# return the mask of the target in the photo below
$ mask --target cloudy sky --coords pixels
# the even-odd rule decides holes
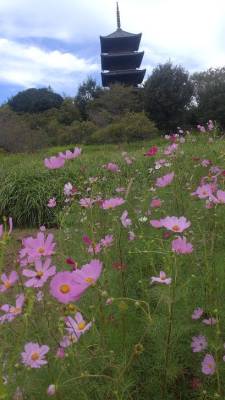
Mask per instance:
[[[49,85],[59,93],[67,95],[74,95],[79,84],[89,76],[94,76],[100,83],[100,50],[99,35],[106,35],[113,32],[116,28],[115,0],[0,0],[0,104],[19,91],[31,87],[45,87]],[[225,65],[225,0],[119,0],[122,29],[135,33],[143,32],[141,48],[145,50],[143,65],[149,74],[158,63],[163,63],[169,60],[177,64],[181,64],[191,72],[204,69]]]

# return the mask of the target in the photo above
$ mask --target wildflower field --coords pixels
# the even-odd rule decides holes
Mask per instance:
[[[0,211],[4,216],[0,230],[1,279],[0,326],[1,348],[0,399],[16,399],[43,400],[51,397],[61,400],[160,400],[225,399],[225,237],[224,232],[225,210],[225,140],[209,123],[207,128],[200,127],[198,132],[173,135],[143,143],[117,146],[88,146],[72,150],[54,149],[31,155],[0,155]]]

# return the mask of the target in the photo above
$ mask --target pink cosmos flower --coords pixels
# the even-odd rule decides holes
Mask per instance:
[[[133,164],[133,159],[127,156],[125,158],[124,156],[124,161],[125,161],[127,165],[129,165]]]
[[[36,238],[30,237],[23,239],[22,243],[24,247],[22,248],[20,252],[20,256],[19,256],[21,260],[25,257],[27,257],[27,262],[30,263],[34,262],[34,261],[42,256],[47,257],[45,256],[50,256],[54,253],[55,243],[53,242],[54,238],[53,234],[48,234],[46,238],[44,232],[39,232]],[[26,264],[26,259],[25,261],[25,266]]]
[[[171,184],[174,178],[174,172],[167,174],[162,177],[158,178],[157,178],[156,182],[156,186],[159,187],[165,187],[170,184]]]
[[[64,348],[79,340],[80,336],[90,329],[92,325],[92,322],[86,323],[81,313],[77,312],[74,319],[70,316],[65,318],[67,334],[60,343],[60,346]]]
[[[9,275],[7,278],[7,276],[4,272],[1,276],[1,280],[3,284],[0,285],[0,292],[4,292],[8,290],[10,288],[16,283],[18,279],[18,275],[16,271],[12,271]]]
[[[2,305],[0,308],[0,310],[4,312],[6,314],[2,316],[0,318],[0,323],[2,323],[7,322],[5,321],[11,322],[14,318],[22,313],[22,309],[25,299],[24,294],[19,294],[21,295],[17,295],[16,300],[16,305],[14,306],[7,304]]]
[[[154,200],[153,198],[150,204],[150,207],[155,208],[160,208],[162,204],[162,202],[159,198],[155,198]]]
[[[117,207],[125,203],[125,200],[124,199],[119,197],[117,197],[113,198],[107,199],[103,201],[101,207],[106,210],[108,209],[112,209]]]
[[[94,202],[94,200],[90,198],[82,198],[79,202],[80,205],[85,208],[91,208],[93,206]]]
[[[92,244],[92,240],[88,237],[90,236],[84,235],[82,238],[83,242],[87,245],[91,245]]]
[[[128,214],[127,210],[125,210],[122,215],[120,219],[123,226],[126,228],[132,224],[132,222],[130,218],[128,218]]]
[[[50,396],[54,396],[56,393],[56,385],[52,384],[48,386],[47,391],[47,395]]]
[[[205,127],[200,125],[197,125],[197,129],[198,128],[200,132],[205,133],[206,131]]]
[[[176,233],[180,233],[184,231],[186,229],[190,227],[191,223],[190,221],[186,221],[188,220],[184,217],[180,217],[180,218],[174,216],[170,217],[169,216],[167,217],[161,220],[161,221],[163,225],[166,229],[170,230]]]
[[[103,167],[109,171],[118,173],[119,172],[120,172],[119,166],[115,163],[109,162],[109,163],[103,166]]]
[[[73,185],[69,182],[64,185],[64,189],[63,191],[65,196],[69,197],[70,196],[73,194]]]
[[[108,248],[108,247],[112,246],[114,238],[113,239],[113,235],[106,235],[100,242],[103,247]]]
[[[207,124],[209,132],[210,131],[214,129],[214,124],[212,120],[209,120]]]
[[[45,355],[49,352],[49,347],[45,345],[40,346],[38,343],[34,343],[30,342],[26,344],[25,345],[24,349],[25,351],[21,353],[22,359],[22,363],[26,366],[32,368],[39,368],[44,365],[48,363],[45,359]]]
[[[201,161],[201,165],[204,167],[207,167],[212,163],[211,160],[205,159]]]
[[[54,156],[47,159],[46,157],[44,160],[44,165],[49,169],[56,169],[61,168],[63,167],[65,163],[65,159],[60,156]]]
[[[196,190],[196,191],[191,194],[194,195],[195,195],[201,199],[204,199],[209,197],[213,195],[212,189],[212,185],[210,184],[206,184],[199,186]]]
[[[192,315],[192,319],[195,320],[196,320],[200,319],[203,314],[203,312],[204,312],[202,308],[199,307],[195,309]]]
[[[157,146],[153,146],[143,155],[150,157],[155,155],[155,153],[156,155],[158,151],[158,147]]]
[[[225,203],[225,191],[219,190],[218,190],[216,195],[219,202],[221,203]]]
[[[213,356],[209,354],[206,354],[202,362],[202,372],[207,375],[213,375],[215,372],[216,368],[216,364]]]
[[[157,282],[158,283],[169,285],[171,284],[172,278],[169,278],[165,275],[167,274],[163,271],[160,271],[159,277],[151,277],[151,283]]]
[[[73,278],[76,282],[81,287],[83,292],[90,286],[94,285],[99,278],[101,274],[102,270],[102,262],[96,259],[94,259],[89,263],[84,265],[81,269],[77,269],[76,271],[72,272],[73,276]]]
[[[48,205],[46,205],[50,208],[52,208],[56,207],[57,204],[56,201],[55,197],[54,197],[50,199],[49,198]]]
[[[66,304],[71,302],[72,301],[78,301],[84,291],[84,289],[82,285],[75,279],[74,274],[77,270],[73,272],[64,271],[66,272],[59,272],[55,274],[50,283],[50,292],[52,296],[56,298],[59,302]]]
[[[94,255],[100,253],[102,249],[101,247],[101,243],[97,243],[91,242],[93,243],[89,246],[87,251],[89,252],[87,253]]]
[[[193,353],[194,352],[200,352],[206,349],[208,345],[206,337],[204,336],[198,335],[200,336],[192,337],[192,341],[191,345]]]
[[[172,250],[177,253],[180,254],[188,254],[193,252],[193,247],[191,243],[187,243],[187,240],[184,236],[183,238],[179,237],[178,238],[172,241]]]
[[[178,144],[174,143],[170,145],[164,150],[164,154],[166,155],[170,155],[174,153],[178,148]]]
[[[150,225],[154,227],[155,228],[159,228],[163,227],[163,223],[162,220],[150,220]]]
[[[209,325],[210,326],[215,325],[217,323],[217,319],[216,319],[212,317],[211,317],[207,319],[203,319],[202,321],[205,325]]]
[[[51,258],[48,257],[43,263],[40,259],[34,261],[35,265],[35,271],[28,269],[24,269],[22,272],[23,275],[30,278],[25,282],[25,286],[28,287],[40,288],[41,287],[45,284],[49,277],[53,276],[56,272],[56,267],[54,266],[50,266],[51,264]]]
[[[65,352],[64,348],[60,347],[59,346],[56,353],[56,357],[60,359],[63,359],[65,356]]]
[[[66,150],[65,153],[60,152],[59,155],[62,158],[66,160],[69,160],[74,159],[81,155],[82,149],[77,147],[75,147],[73,152],[69,150]]]

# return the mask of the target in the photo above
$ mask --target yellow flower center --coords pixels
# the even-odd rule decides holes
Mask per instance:
[[[179,225],[174,225],[172,228],[173,231],[178,232],[180,231],[180,229]]]
[[[40,358],[40,354],[38,352],[34,352],[34,354],[33,352],[31,357],[32,361],[36,361]]]
[[[83,330],[85,328],[86,324],[85,322],[80,322],[78,325],[78,329],[81,330]]]
[[[7,280],[4,284],[5,288],[8,289],[11,287],[11,283],[8,281]]]
[[[36,274],[37,279],[38,278],[41,278],[42,277],[44,273],[42,271],[38,271]]]
[[[70,286],[68,284],[65,284],[61,285],[59,289],[60,289],[60,291],[64,294],[66,294],[70,292]]]
[[[37,252],[38,250],[38,253],[42,254],[46,251],[45,250],[43,247],[39,247],[41,248],[38,248]]]
[[[93,278],[91,277],[87,277],[86,279],[85,277],[85,282],[92,284],[95,282]]]

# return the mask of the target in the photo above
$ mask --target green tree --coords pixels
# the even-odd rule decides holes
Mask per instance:
[[[87,113],[87,108],[90,102],[92,101],[99,96],[103,89],[99,86],[97,84],[96,80],[90,77],[88,77],[86,81],[85,81],[79,86],[77,94],[75,98],[78,108],[83,119],[87,119],[88,114]]]
[[[221,67],[223,68],[210,69],[206,71],[198,73],[193,74],[191,78],[194,84],[196,105],[195,104],[196,122],[204,123],[210,119],[215,120],[225,129],[225,67]]]
[[[160,129],[166,129],[171,130],[182,124],[184,117],[186,111],[190,105],[193,94],[193,84],[190,79],[188,72],[184,70],[181,66],[174,66],[169,62],[162,65],[158,65],[153,71],[152,74],[148,78],[144,86],[144,100],[145,110],[150,118],[154,121]]]
[[[63,97],[58,94],[53,92],[51,88],[42,88],[41,89],[31,88],[24,91],[20,92],[9,100],[8,103],[14,112],[19,112],[38,113],[53,108],[59,108],[63,101]]]

